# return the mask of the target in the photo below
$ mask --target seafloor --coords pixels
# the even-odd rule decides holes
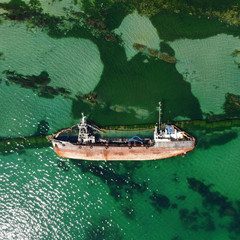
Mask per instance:
[[[240,118],[240,35],[238,18],[239,5],[238,1],[214,1],[210,4],[189,6],[185,12],[180,6],[165,5],[161,11],[154,8],[163,6],[156,1],[154,6],[141,3],[135,4],[131,1],[74,1],[70,0],[42,1],[0,0],[0,139],[45,135],[78,123],[83,112],[96,124],[102,126],[153,123],[158,119],[157,104],[161,99],[163,107],[163,121],[207,119],[212,121]],[[9,152],[0,146],[0,239],[76,239],[166,240],[240,240],[240,161],[240,143],[239,128],[222,128],[218,131],[190,129],[190,133],[197,137],[197,147],[184,158],[180,157],[146,162],[89,162],[81,160],[68,160],[58,157],[51,147],[36,144],[23,149],[18,145]],[[163,52],[175,59],[175,64],[159,59],[158,55]],[[133,47],[137,42],[139,49]]]

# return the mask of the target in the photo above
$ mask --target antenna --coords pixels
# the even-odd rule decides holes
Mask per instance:
[[[159,130],[161,130],[161,109],[162,111],[161,106],[161,102],[159,102]]]

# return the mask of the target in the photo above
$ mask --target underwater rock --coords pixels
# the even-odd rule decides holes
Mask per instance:
[[[92,92],[88,93],[90,94],[86,94],[81,97],[79,96],[77,96],[78,99],[82,99],[82,100],[87,102],[93,105],[95,105],[99,103],[99,100],[97,98],[97,94]]]
[[[158,50],[148,48],[147,51],[150,56],[157,56],[159,52]]]
[[[165,53],[155,49],[149,48],[146,46],[142,44],[136,43],[134,43],[133,46],[133,48],[150,56],[157,57],[159,59],[169,63],[173,63],[173,64],[177,62],[177,60],[173,55],[171,56],[167,53]],[[170,47],[169,47],[170,49],[172,48]],[[174,51],[173,52],[174,54]]]
[[[136,50],[141,51],[142,51],[146,50],[147,46],[142,44],[136,43],[134,43],[133,46]]]
[[[177,59],[175,57],[171,56],[170,57],[167,53],[163,53],[159,52],[157,56],[158,58],[164,61],[169,63],[173,63],[173,64],[177,62]]]

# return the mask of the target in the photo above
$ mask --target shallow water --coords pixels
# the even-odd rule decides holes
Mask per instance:
[[[180,157],[146,162],[92,162],[62,159],[56,155],[51,147],[30,149],[0,156],[0,239],[106,239],[197,240],[201,239],[224,240],[239,239],[240,204],[239,147],[240,141],[239,128],[218,132],[193,132],[197,137],[197,147],[184,158]],[[126,124],[155,122],[158,117],[156,106],[159,99],[163,101],[163,121],[175,119],[194,119],[202,117],[202,111],[220,113],[226,91],[238,94],[238,81],[239,71],[231,54],[238,47],[239,39],[225,34],[199,40],[185,39],[167,42],[174,50],[179,61],[175,66],[138,53],[129,60],[124,47],[100,38],[89,37],[76,29],[68,35],[55,39],[36,29],[26,30],[26,25],[5,21],[0,27],[0,50],[3,54],[0,60],[1,75],[0,92],[0,137],[18,137],[36,134],[38,123],[42,120],[46,120],[50,127],[48,133],[53,133],[60,129],[76,124],[84,110],[96,124]],[[50,99],[39,97],[33,89],[27,89],[13,83],[7,85],[5,75],[1,72],[9,69],[25,75],[37,75],[45,69],[52,79],[50,85],[68,88],[72,93],[72,99],[59,96]],[[96,106],[76,99],[74,95],[79,92],[86,93],[94,90],[98,95],[102,103]],[[222,46],[222,52],[216,51],[215,46]],[[211,72],[211,66],[215,66],[218,71]],[[189,76],[185,79],[184,71],[190,72]],[[134,135],[141,135],[144,131],[136,131]],[[112,131],[113,136],[121,133]],[[192,79],[196,75],[199,81]],[[206,89],[206,83],[212,85]],[[214,83],[220,88],[213,88]],[[135,26],[134,21],[129,27]],[[158,38],[166,39],[163,35]],[[126,24],[123,31],[127,31]]]

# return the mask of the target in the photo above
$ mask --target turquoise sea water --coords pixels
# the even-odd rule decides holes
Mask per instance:
[[[21,152],[17,149],[9,154],[0,156],[0,239],[91,239],[184,240],[234,240],[240,239],[240,178],[239,147],[240,143],[239,128],[214,132],[192,132],[198,136],[196,149],[183,157],[144,162],[89,162],[81,160],[62,159],[56,155],[51,147],[28,149]],[[4,20],[0,25],[0,103],[0,137],[26,137],[35,134],[39,123],[43,120],[47,121],[49,126],[49,134],[77,123],[83,109],[97,125],[114,124],[150,123],[157,120],[156,106],[159,99],[163,101],[163,117],[164,121],[183,118],[194,119],[202,118],[203,113],[222,113],[225,93],[239,94],[239,70],[236,62],[239,56],[234,58],[231,54],[236,49],[240,50],[240,43],[238,38],[226,33],[214,36],[196,40],[184,38],[180,40],[168,39],[159,30],[156,39],[152,39],[153,43],[168,40],[179,62],[174,65],[135,52],[130,46],[133,41],[152,46],[145,34],[156,37],[155,20],[153,25],[135,13],[126,19],[116,32],[123,32],[123,43],[109,42],[101,38],[94,38],[87,34],[84,29],[74,29],[64,36],[54,38],[36,28],[28,31],[25,23]],[[47,71],[51,79],[50,86],[67,88],[71,93],[71,97],[56,96],[52,98],[39,97],[34,89],[24,88],[7,80],[4,70],[10,70],[25,75],[38,75],[43,71]],[[101,101],[99,105],[93,106],[76,98],[77,93],[85,94],[91,91],[95,91]],[[142,28],[135,22],[128,27],[128,21],[140,21]],[[222,46],[223,50],[219,54],[214,46]],[[210,67],[205,61],[211,62]]]

